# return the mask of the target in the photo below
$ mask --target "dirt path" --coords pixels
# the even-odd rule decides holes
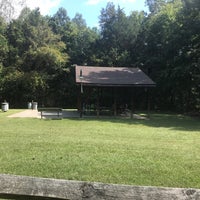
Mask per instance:
[[[36,110],[28,109],[26,110],[25,110],[21,112],[10,115],[7,117],[16,118],[27,118],[25,117],[34,118],[41,118],[41,113]],[[75,118],[79,117],[79,113],[76,111],[69,111],[63,110],[62,115],[63,118],[72,118],[76,117]],[[50,115],[50,117],[46,116],[45,118],[54,118]],[[51,112],[49,112],[50,113],[51,115]]]
[[[30,110],[27,110],[17,113],[7,116],[12,118],[15,117],[24,118],[25,117],[36,118],[40,118],[40,114],[37,110],[33,110],[29,109]]]

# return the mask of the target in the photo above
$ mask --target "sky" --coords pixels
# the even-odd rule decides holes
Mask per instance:
[[[116,6],[117,9],[118,5],[123,9],[127,15],[129,15],[131,11],[137,10],[139,11],[143,10],[147,11],[148,10],[146,6],[145,5],[145,0],[26,0],[26,5],[32,9],[39,7],[40,9],[41,14],[45,15],[49,15],[51,16],[55,14],[58,10],[61,7],[65,8],[67,11],[68,16],[72,19],[75,15],[76,13],[80,13],[86,21],[87,25],[91,27],[98,27],[98,23],[101,9],[106,7],[107,3],[109,2],[113,2]]]

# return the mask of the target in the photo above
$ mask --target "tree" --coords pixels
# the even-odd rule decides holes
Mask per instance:
[[[61,37],[58,35],[54,34],[49,26],[48,21],[46,18],[41,16],[39,11],[38,9],[31,11],[30,10],[26,10],[26,14],[24,16],[20,15],[19,19],[15,20],[9,24],[7,35],[8,33],[8,38],[10,45],[10,53],[12,53],[12,59],[13,58],[18,59],[19,57],[23,58],[29,51],[36,52],[41,48],[46,49],[44,50],[52,49],[52,52],[59,51],[57,52],[63,53],[65,49],[65,44],[61,41]],[[67,61],[68,56],[66,54],[62,54],[63,58]],[[18,63],[15,59],[13,62],[16,64]],[[23,65],[20,64],[21,62],[19,63],[22,67]],[[14,57],[13,55],[14,53],[15,55]]]
[[[142,63],[142,67],[147,73],[150,72],[150,76],[157,82],[157,104],[160,108],[171,109],[175,109],[181,111],[195,110],[199,105],[199,87],[197,83],[199,80],[198,54],[199,50],[199,34],[198,25],[199,21],[198,6],[196,0],[186,0],[187,2],[178,1],[165,3],[156,15],[149,15],[146,19],[139,37],[137,38],[136,47],[139,53],[137,54],[138,64]]]
[[[6,67],[7,69],[12,68],[17,76],[17,78],[12,78],[16,81],[15,93],[17,97],[12,99],[20,98],[17,94],[21,94],[24,100],[29,101],[31,97],[35,96],[44,103],[44,95],[46,95],[46,100],[49,101],[51,91],[62,90],[62,88],[58,88],[54,89],[55,82],[60,74],[67,72],[66,65],[68,60],[68,56],[65,52],[66,46],[61,40],[61,36],[54,34],[49,26],[48,18],[41,16],[38,9],[31,11],[28,9],[24,9],[18,19],[14,20],[9,24],[8,28],[9,54],[9,61]],[[10,70],[4,70],[5,77],[10,77]],[[4,96],[9,96],[8,91],[4,86]],[[8,84],[8,81],[14,82],[9,78],[4,80],[4,85]],[[29,75],[29,79],[27,78]]]
[[[65,34],[66,25],[67,27],[69,23],[70,25],[70,19],[67,14],[67,12],[65,8],[59,8],[59,10],[52,16],[54,17],[51,17],[49,21],[49,25],[51,26],[54,33],[59,34],[62,36]]]
[[[77,12],[75,16],[72,20],[72,21],[75,25],[76,24],[77,27],[81,29],[83,29],[87,27],[86,21],[83,19],[82,14],[78,13]]]
[[[2,20],[4,19],[0,17],[0,67],[4,66],[3,65],[4,60],[5,61],[8,50],[8,47],[6,35],[6,25],[4,20]]]
[[[103,61],[102,65],[115,66],[131,66],[131,59],[130,52],[139,32],[143,20],[145,16],[143,12],[132,12],[130,16],[126,16],[123,10],[119,6],[116,10],[113,3],[108,3],[105,9],[102,9],[100,17],[101,37],[100,41],[101,55]]]
[[[2,96],[3,86],[3,81],[4,77],[3,72],[4,65],[6,61],[7,57],[8,49],[8,42],[6,36],[6,24],[3,18],[0,17],[0,100]]]
[[[13,105],[20,106],[36,97],[40,103],[51,106],[62,104],[75,104],[76,88],[74,81],[74,70],[72,64],[86,65],[113,66],[136,66],[141,68],[157,83],[155,103],[157,108],[162,109],[185,111],[200,111],[200,32],[199,28],[200,18],[199,12],[200,8],[199,0],[178,0],[174,1],[166,0],[147,0],[151,13],[147,14],[143,12],[132,11],[129,16],[119,7],[115,8],[114,3],[108,3],[106,7],[101,10],[100,21],[100,29],[89,28],[86,23],[81,14],[76,14],[72,20],[67,16],[67,12],[64,8],[60,8],[56,14],[52,17],[41,15],[39,9],[31,10],[25,7],[18,18],[9,22],[1,18],[0,22],[0,98],[9,100]]]
[[[88,27],[87,26],[85,21],[80,14],[76,14],[74,18],[72,19],[70,23],[66,24],[65,29],[64,35],[63,36],[63,40],[67,46],[67,51],[70,57],[70,63],[73,64],[77,64],[82,65],[91,63],[91,58],[93,53],[93,45],[98,37],[98,35],[96,31]]]
[[[181,59],[179,62],[185,69],[184,74],[188,79],[183,80],[185,87],[184,95],[182,93],[182,98],[184,103],[185,111],[192,110],[196,110],[200,111],[200,56],[200,32],[199,28],[200,18],[199,12],[200,8],[200,4],[198,0],[183,0],[183,9],[179,12],[177,17],[181,25],[181,31],[179,35],[179,42],[183,45],[179,51],[180,56],[181,54]]]
[[[127,56],[127,53],[124,53],[124,49],[121,48],[122,44],[126,42],[124,39],[124,41],[125,42],[121,43],[122,36],[125,40],[126,37],[124,37],[126,33],[126,29],[123,28],[127,27],[127,25],[126,16],[123,10],[119,7],[116,11],[115,6],[113,3],[108,3],[105,9],[104,8],[101,10],[101,14],[99,18],[100,20],[101,34],[101,38],[100,43],[101,53],[103,57],[102,59],[103,61],[102,65],[115,66],[120,66],[120,62],[119,62],[122,55]]]

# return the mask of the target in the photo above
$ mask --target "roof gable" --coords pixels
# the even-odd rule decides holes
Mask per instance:
[[[155,82],[152,81],[143,71],[138,68],[120,67],[105,67],[85,66],[76,66],[76,83],[91,86],[119,86],[117,87],[127,86],[142,87],[140,86],[147,87],[151,87],[155,86]]]

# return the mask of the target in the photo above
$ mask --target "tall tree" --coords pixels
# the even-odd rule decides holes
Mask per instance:
[[[124,44],[122,42],[121,44],[122,38],[125,39],[126,29],[123,28],[127,27],[127,25],[126,16],[123,10],[119,7],[116,11],[115,6],[113,3],[108,3],[105,9],[104,8],[101,10],[101,14],[99,18],[100,19],[101,35],[101,39],[100,43],[101,49],[101,53],[103,56],[102,61],[103,59],[103,61],[102,65],[115,66],[120,66],[120,60],[121,56],[123,56],[127,57],[127,53],[125,53],[124,49],[120,48],[122,47],[120,46]]]
[[[142,67],[147,72],[152,72],[150,74],[157,83],[157,105],[160,107],[170,109],[176,109],[182,111],[194,110],[199,104],[199,97],[198,99],[199,91],[199,87],[197,83],[199,79],[198,61],[199,35],[198,25],[199,21],[198,3],[193,0],[185,2],[176,0],[178,1],[166,3],[156,15],[149,15],[144,25],[144,28],[139,37],[136,44],[139,54],[140,54],[138,62],[143,64]]]
[[[178,53],[181,55],[181,60],[178,60],[181,65],[185,67],[183,73],[186,78],[182,81],[185,83],[185,88],[184,94],[181,95],[182,101],[184,102],[184,106],[187,111],[196,109],[200,111],[200,55],[200,29],[199,31],[200,16],[199,12],[200,8],[200,2],[197,0],[183,0],[183,9],[179,13],[177,17],[181,25],[181,30],[179,36],[179,42],[182,46]]]
[[[3,18],[0,17],[0,66],[2,67],[4,60],[5,62],[6,55],[8,51],[8,47],[6,35],[6,24]]]
[[[116,66],[120,66],[131,65],[130,51],[136,39],[138,34],[141,27],[142,22],[144,19],[144,13],[134,12],[129,16],[126,16],[125,12],[119,6],[116,10],[113,3],[108,3],[105,9],[102,9],[100,17],[101,37],[100,43],[101,51],[101,56],[103,61],[102,65]]]
[[[15,90],[12,101],[16,101],[17,98],[19,102],[26,99],[30,101],[30,97],[36,96],[38,101],[45,103],[44,99],[44,95],[46,95],[46,100],[48,101],[52,92],[59,89],[54,87],[56,81],[58,81],[57,78],[61,74],[66,72],[66,63],[68,60],[68,56],[65,52],[66,45],[61,41],[61,36],[54,34],[49,26],[48,18],[42,16],[38,9],[31,11],[28,9],[24,9],[18,19],[12,21],[8,28],[8,39],[10,46],[9,52],[10,56],[9,63],[7,63],[7,69],[4,70],[4,74],[7,79],[5,79],[4,84],[6,87],[7,82],[10,81],[9,75],[13,70],[13,74],[17,77],[12,79],[17,83],[13,85],[13,90]],[[9,91],[4,86],[4,96],[8,96]],[[21,94],[21,98],[16,94]]]
[[[3,81],[4,77],[3,72],[4,65],[6,61],[7,57],[8,49],[8,44],[6,36],[6,24],[3,18],[0,17],[0,100],[2,97],[3,85]]]
[[[74,18],[72,20],[68,30],[66,33],[67,35],[66,34],[67,49],[70,56],[70,60],[71,64],[77,64],[82,65],[89,64],[91,61],[91,57],[93,53],[92,45],[93,45],[97,38],[98,37],[97,32],[92,29],[88,27],[85,21],[80,14],[76,14]]]
[[[60,34],[62,37],[65,33],[66,27],[70,22],[70,19],[67,14],[67,10],[66,9],[61,7],[53,16],[53,17],[50,18],[49,23],[52,28],[53,32],[57,34]]]

